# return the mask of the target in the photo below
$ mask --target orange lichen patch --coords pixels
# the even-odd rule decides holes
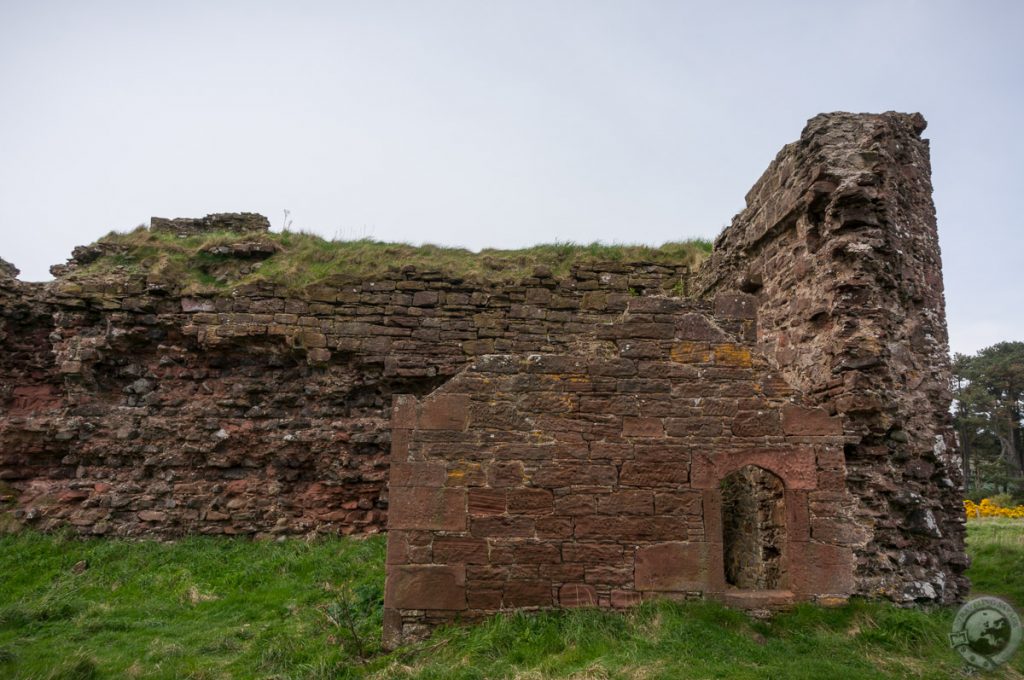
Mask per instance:
[[[543,382],[559,385],[580,385],[591,383],[589,376],[579,375],[545,374],[542,374],[540,377]]]
[[[725,344],[715,345],[713,349],[715,365],[748,368],[752,366],[752,356],[749,350],[740,346],[729,343]]]
[[[480,484],[484,480],[485,475],[481,464],[464,461],[458,461],[449,468],[447,474],[446,486],[465,486],[473,484]]]
[[[573,395],[563,395],[556,400],[560,406],[562,411],[567,412],[573,412],[578,410],[578,398]]]
[[[681,341],[672,346],[670,356],[672,361],[678,363],[706,363],[710,361],[713,356],[707,343],[687,341]]]
[[[533,429],[528,433],[528,443],[533,444],[553,444],[556,440],[556,438],[550,434],[542,430]]]

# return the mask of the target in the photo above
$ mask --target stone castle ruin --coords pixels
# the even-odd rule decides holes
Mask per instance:
[[[102,243],[78,249],[51,284],[24,284],[4,262],[0,274],[0,528],[73,526],[83,534],[133,536],[196,533],[258,536],[388,530],[385,641],[392,645],[423,635],[436,623],[479,618],[504,609],[591,605],[621,608],[651,597],[716,598],[744,608],[773,608],[800,600],[839,602],[854,594],[903,602],[953,603],[966,593],[963,511],[949,415],[948,356],[941,271],[923,119],[920,115],[835,113],[813,118],[798,141],[782,149],[700,269],[639,262],[578,266],[559,278],[542,266],[515,285],[488,284],[406,266],[370,280],[328,280],[296,292],[266,282],[221,293],[189,293],[159,272],[83,279],[73,273],[108,253]],[[217,257],[256,262],[275,251],[258,237],[270,227],[263,217],[243,213],[192,220],[154,220],[150,229],[183,235],[231,229],[238,240],[218,245]]]

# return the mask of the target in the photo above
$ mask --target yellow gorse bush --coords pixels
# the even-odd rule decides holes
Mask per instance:
[[[1004,507],[995,503],[990,499],[986,498],[977,504],[970,500],[964,500],[965,511],[968,518],[989,517],[999,517],[1024,519],[1024,505],[1018,505],[1014,507]]]

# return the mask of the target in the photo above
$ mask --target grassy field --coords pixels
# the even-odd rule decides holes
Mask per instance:
[[[0,538],[0,678],[78,679],[103,678],[577,678],[947,678],[963,676],[964,666],[946,642],[954,610],[904,610],[881,603],[856,601],[836,610],[805,606],[760,622],[712,603],[648,603],[627,613],[580,611],[498,617],[480,626],[443,630],[422,646],[384,655],[379,648],[384,551],[383,537],[256,543],[244,540],[193,538],[174,543],[82,540],[28,533]],[[1024,609],[1024,521],[979,519],[968,524],[974,592],[999,595]],[[1024,652],[994,677],[1024,678]]]
[[[599,262],[643,262],[696,266],[712,251],[710,241],[696,240],[667,243],[658,247],[640,245],[553,243],[516,250],[485,249],[479,252],[431,245],[416,246],[368,240],[327,240],[312,234],[291,231],[242,236],[236,233],[212,233],[182,238],[142,227],[127,233],[112,232],[98,241],[106,254],[74,271],[69,280],[88,279],[114,274],[145,274],[180,283],[187,291],[202,292],[265,280],[294,290],[331,277],[347,280],[366,280],[411,264],[419,270],[440,272],[448,276],[486,282],[518,282],[540,265],[549,268],[554,276],[567,276],[572,265]],[[217,254],[217,246],[252,240],[264,242],[274,252],[261,262],[248,262]]]

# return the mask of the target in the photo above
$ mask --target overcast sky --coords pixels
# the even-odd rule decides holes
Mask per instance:
[[[480,247],[517,247],[556,240],[651,243],[715,236],[743,206],[743,196],[783,145],[796,139],[807,119],[822,111],[921,111],[928,120],[953,351],[971,352],[1001,340],[1023,340],[1020,195],[1024,190],[1024,38],[1024,2],[1008,1],[709,2],[599,1],[219,2],[0,1],[0,256],[21,267],[23,280],[48,280],[48,267],[112,229],[127,230],[155,216],[195,216],[224,211],[261,211],[279,229],[287,208],[294,226],[328,236]]]

